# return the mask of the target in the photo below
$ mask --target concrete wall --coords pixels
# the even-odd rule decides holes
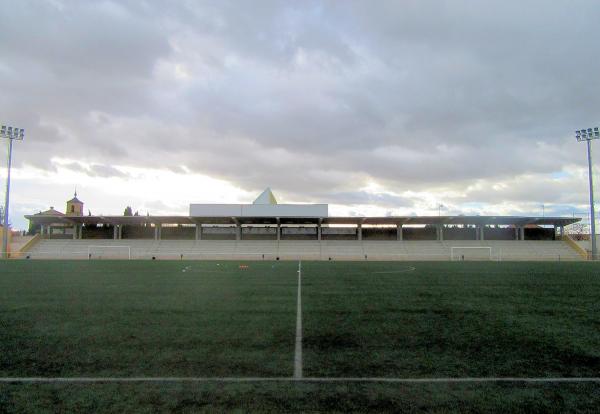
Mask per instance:
[[[196,231],[195,227],[187,226],[178,226],[176,227],[162,227],[161,232],[161,239],[168,240],[195,240],[195,231]]]
[[[154,239],[154,228],[149,225],[147,226],[136,226],[124,225],[122,231],[122,239]],[[112,232],[111,235],[112,238]]]
[[[281,227],[281,240],[317,240],[317,227]]]
[[[190,204],[190,216],[195,217],[237,217],[242,216],[242,204]]]
[[[317,226],[290,227],[282,226],[280,240],[317,240]],[[242,226],[242,240],[277,240],[277,227],[249,226]],[[205,240],[236,240],[236,226],[204,226],[202,230],[201,238]],[[376,241],[397,241],[397,231],[395,227],[362,227],[362,239]],[[195,226],[163,226],[161,232],[161,239],[168,240],[194,240],[196,232]],[[358,240],[358,227],[322,227],[322,240]],[[426,227],[403,227],[403,240],[407,241],[414,240],[437,240],[437,232],[434,226]],[[458,227],[443,227],[443,240],[476,240],[476,230],[473,226],[468,228]],[[154,226],[129,226],[125,225],[122,229],[122,239],[154,239]],[[484,240],[515,240],[515,228],[506,228],[486,227],[484,233]],[[114,235],[112,226],[98,227],[91,226],[83,228],[83,239],[112,239]],[[525,240],[555,240],[554,229],[550,228],[525,228]],[[53,235],[45,238],[72,238],[72,233],[70,229],[63,235],[61,230],[55,230]]]
[[[82,238],[87,239],[113,239],[113,228],[106,226],[102,227],[90,226],[84,226],[82,230]]]
[[[405,227],[403,230],[403,240],[437,240],[436,229],[433,227],[425,227],[421,228],[409,227]]]
[[[195,217],[328,217],[328,204],[279,204],[273,205],[251,204],[190,204],[190,216]]]
[[[185,259],[202,260],[274,260],[278,257],[282,260],[358,260],[362,261],[385,260],[451,260],[452,247],[491,247],[491,255],[475,254],[465,254],[464,260],[548,260],[552,261],[581,260],[581,256],[567,244],[561,241],[462,241],[413,241],[395,242],[361,241],[328,241],[321,243],[314,241],[290,241],[282,242],[270,241],[256,242],[216,241],[180,241],[164,240],[158,243],[153,240],[53,240],[43,239],[28,252],[31,259],[50,259],[67,258],[88,260],[88,246],[130,246],[131,258],[150,260],[151,258],[175,260]],[[104,253],[103,258],[127,259],[127,254],[121,250],[113,249]]]
[[[484,240],[515,240],[515,228],[504,228],[486,227],[484,230]]]
[[[555,240],[555,233],[553,228],[525,228],[525,240]]]
[[[323,227],[322,230],[322,240],[356,240],[357,236],[357,229],[354,227]]]
[[[236,240],[235,230],[236,231],[235,227],[203,227],[202,232],[202,240]]]
[[[251,226],[253,227],[242,227],[242,240],[277,240],[277,227],[257,227]]]

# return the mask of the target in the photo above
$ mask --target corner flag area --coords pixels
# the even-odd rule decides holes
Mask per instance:
[[[0,323],[3,339],[0,343],[0,411],[113,411],[226,412],[235,410],[267,412],[306,411],[448,412],[467,407],[469,411],[592,412],[600,403],[600,282],[596,279],[600,269],[595,262],[335,262],[285,261],[263,262],[211,261],[35,261],[0,261]]]

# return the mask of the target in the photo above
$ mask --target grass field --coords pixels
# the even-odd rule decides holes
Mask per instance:
[[[465,262],[459,263],[303,262],[301,278],[302,354],[302,379],[290,380],[294,376],[298,281],[298,262],[250,262],[247,270],[238,269],[239,262],[135,261],[0,261],[0,378],[0,412],[110,411],[115,412],[315,411],[434,412],[596,412],[600,402],[600,382],[533,382],[511,381],[469,382],[387,382],[373,378],[395,379],[600,377],[600,266],[593,263],[555,263]],[[169,377],[209,377],[208,381],[170,380],[150,382],[52,382],[10,381],[17,377],[65,378],[88,377]],[[220,377],[239,378],[221,382]]]

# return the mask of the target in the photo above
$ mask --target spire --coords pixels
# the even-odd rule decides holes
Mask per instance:
[[[74,197],[72,199],[67,201],[67,203],[76,203],[83,204],[83,202],[78,199],[77,196],[77,190],[75,186]]]

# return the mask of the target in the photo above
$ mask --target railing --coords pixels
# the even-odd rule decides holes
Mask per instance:
[[[159,250],[155,251],[144,249],[137,249],[132,246],[130,258],[136,260],[237,260],[260,261],[293,260],[338,261],[452,261],[450,252],[436,253],[369,253],[361,254],[357,253],[329,252],[318,253],[314,252],[300,253],[286,252],[268,252],[264,253],[254,252],[228,252],[224,253],[212,252],[198,252],[182,250]],[[103,260],[128,260],[128,255],[117,253],[103,252],[100,258],[95,255],[90,256],[87,249],[68,252],[55,250],[23,252],[12,253],[11,257],[24,259]],[[465,257],[464,261],[578,261],[582,258],[576,254],[556,253],[530,253],[526,254],[493,252],[492,257]]]
[[[566,235],[562,237],[562,240],[574,250],[584,259],[588,259],[588,252],[573,240],[571,236],[567,233]]]
[[[21,257],[22,254],[26,252],[36,244],[41,238],[40,234],[38,233],[32,237],[20,247],[17,251],[13,252],[12,251],[8,253],[8,258],[17,258]]]

